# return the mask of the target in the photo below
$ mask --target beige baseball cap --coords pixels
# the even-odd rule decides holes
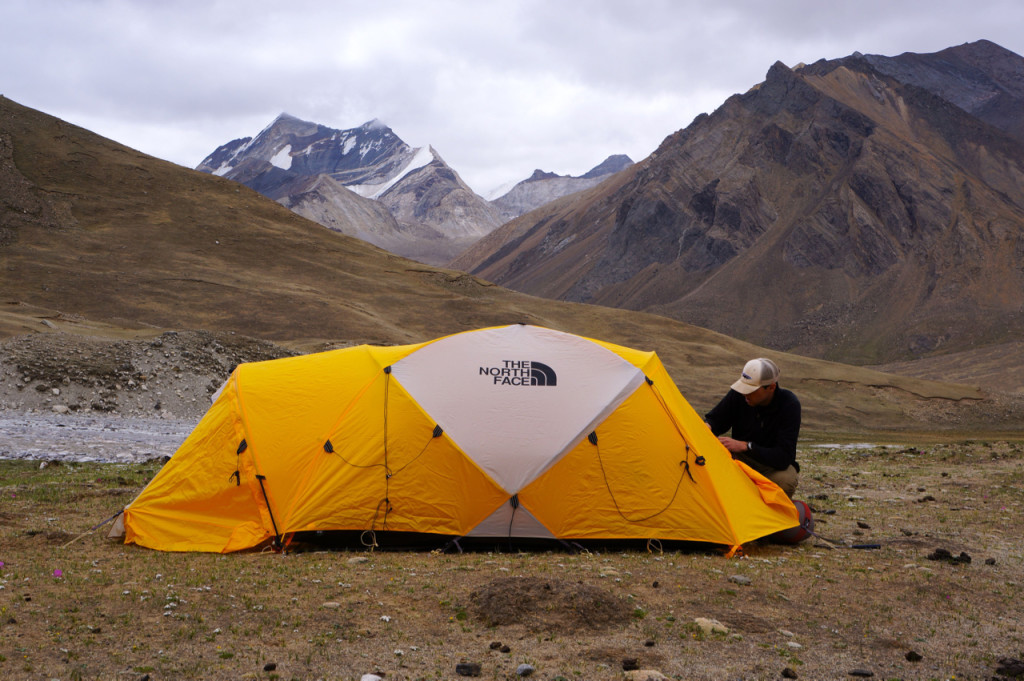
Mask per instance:
[[[752,393],[761,387],[777,382],[780,375],[780,371],[777,365],[769,359],[759,358],[748,361],[744,367],[740,379],[733,383],[731,389],[745,395]]]

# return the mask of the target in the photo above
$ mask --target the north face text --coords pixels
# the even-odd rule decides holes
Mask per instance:
[[[479,368],[479,375],[491,377],[494,385],[521,386],[555,386],[557,382],[556,374],[552,368],[540,362],[525,360],[503,360],[500,366]]]

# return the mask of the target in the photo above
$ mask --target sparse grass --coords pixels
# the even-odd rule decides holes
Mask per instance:
[[[89,535],[85,532],[129,501],[155,472],[156,465],[74,464],[40,468],[38,462],[0,462],[0,678],[90,678],[151,674],[152,678],[202,679],[227,677],[356,679],[372,671],[393,679],[453,678],[456,662],[480,662],[485,678],[510,678],[525,659],[547,678],[620,678],[623,659],[635,659],[672,679],[778,678],[784,666],[799,670],[800,678],[842,678],[853,668],[872,669],[878,678],[989,678],[999,657],[1018,656],[1024,647],[1024,620],[1006,605],[1024,597],[1024,549],[1018,540],[1024,528],[1024,451],[1012,443],[988,443],[859,449],[807,449],[801,455],[805,470],[798,496],[814,505],[820,534],[843,543],[879,543],[880,550],[831,549],[814,541],[793,547],[754,543],[742,559],[727,560],[714,553],[624,551],[442,554],[346,551],[297,553],[169,554],[106,542],[106,526]],[[625,617],[611,626],[583,627],[552,603],[516,603],[516,591],[502,591],[509,611],[537,612],[516,624],[487,626],[472,594],[510,577],[524,578],[524,584],[557,584],[592,589],[624,608]],[[972,555],[971,564],[956,565],[927,559],[938,546]],[[698,616],[720,621],[730,633],[706,634],[693,622]],[[750,586],[737,586],[728,577],[739,574],[751,578]],[[924,656],[920,663],[905,660],[910,649]]]

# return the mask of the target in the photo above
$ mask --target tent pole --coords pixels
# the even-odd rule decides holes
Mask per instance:
[[[258,474],[255,477],[259,482],[271,520],[275,535],[275,546],[282,549],[281,536],[277,528],[273,513],[264,484],[265,476]]]

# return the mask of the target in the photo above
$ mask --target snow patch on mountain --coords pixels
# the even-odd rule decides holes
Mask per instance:
[[[287,145],[274,155],[270,160],[271,164],[284,170],[289,170],[292,164],[291,151],[291,144]]]
[[[222,177],[226,176],[235,168],[237,159],[248,151],[255,142],[255,138],[246,137],[235,140],[220,147],[200,164],[200,168],[206,167],[211,174]],[[217,168],[213,169],[213,163],[218,162]]]
[[[348,189],[366,198],[377,199],[397,183],[414,171],[426,166],[434,160],[434,154],[431,147],[420,147],[407,165],[397,174],[385,183],[377,184],[348,185]]]

